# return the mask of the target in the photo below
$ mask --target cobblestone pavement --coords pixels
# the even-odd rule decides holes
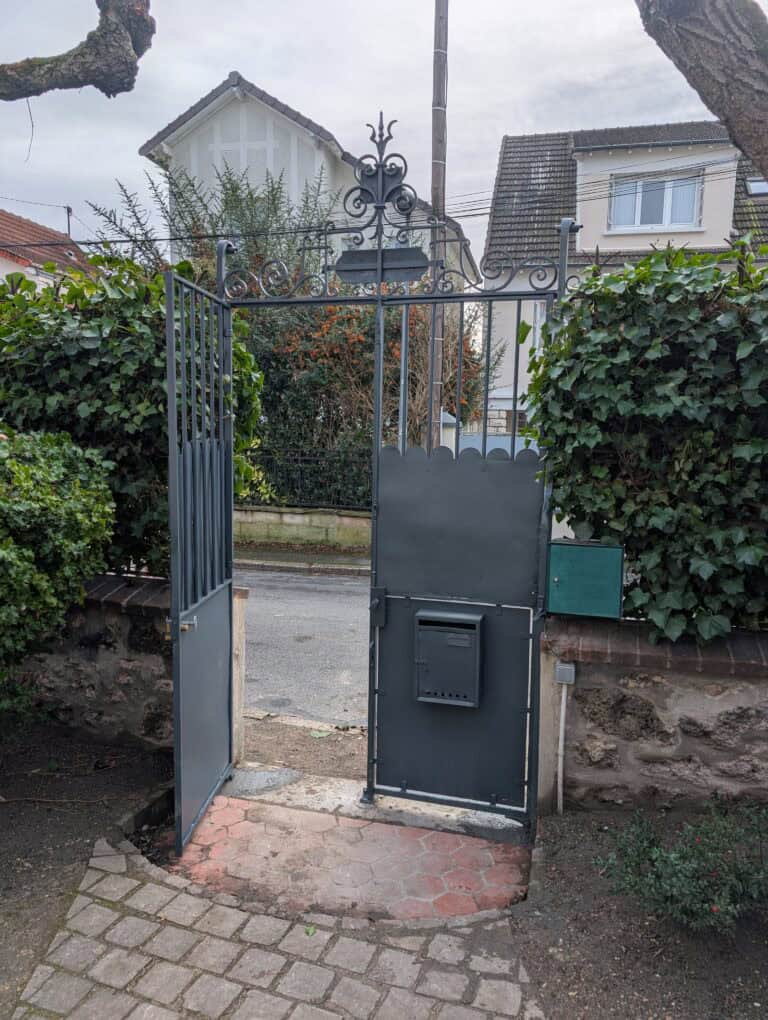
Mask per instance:
[[[334,813],[304,810],[217,795],[175,868],[194,882],[219,891],[256,894],[265,902],[289,912],[313,909],[383,915],[403,920],[467,916],[482,911],[504,909],[525,897],[530,863],[528,848],[480,839],[461,834],[340,816]]]
[[[402,922],[325,914],[282,915],[265,911],[263,905],[193,884],[187,879],[152,865],[126,841],[115,848],[100,839],[65,922],[31,977],[11,1020],[39,1020],[56,1017],[71,1020],[174,1020],[181,1017],[238,1020],[497,1020],[510,1017],[544,1020],[522,961],[516,957],[507,920],[482,918],[468,924],[458,919]]]

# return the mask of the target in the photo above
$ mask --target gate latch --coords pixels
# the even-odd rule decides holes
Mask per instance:
[[[180,624],[180,630],[183,632],[187,632],[197,630],[198,626],[198,619],[196,615],[187,621],[182,621]]]
[[[371,621],[374,626],[379,627],[384,627],[386,623],[386,588],[372,588],[370,592],[370,603]]]

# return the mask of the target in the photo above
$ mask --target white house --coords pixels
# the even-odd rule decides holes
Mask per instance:
[[[485,258],[509,266],[527,259],[558,260],[558,228],[562,217],[574,217],[582,229],[570,238],[569,267],[576,276],[595,263],[596,250],[607,265],[631,261],[669,243],[711,252],[727,251],[730,240],[751,231],[759,243],[768,240],[768,184],[731,142],[723,125],[713,121],[705,121],[503,137],[486,240]],[[494,412],[508,411],[514,376],[516,307],[500,302],[493,308],[493,340],[506,343],[506,351],[490,406]],[[532,325],[535,340],[546,315],[545,303],[535,298],[523,303],[523,318]],[[528,387],[527,357],[520,352],[518,407]],[[513,289],[528,290],[527,275],[519,275]]]
[[[313,183],[321,170],[327,191],[344,193],[356,183],[354,173],[357,157],[345,149],[330,131],[245,79],[239,72],[234,71],[215,88],[146,142],[138,152],[158,165],[182,169],[209,188],[215,185],[217,172],[228,166],[234,171],[247,173],[249,181],[256,187],[262,185],[268,172],[274,177],[282,176],[290,199],[295,202],[301,198],[307,183]],[[423,215],[431,214],[431,206],[420,200],[419,207]],[[448,221],[462,239],[462,228],[454,221]]]

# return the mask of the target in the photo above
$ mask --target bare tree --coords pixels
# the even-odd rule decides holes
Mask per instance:
[[[706,105],[725,125],[733,141],[768,178],[768,20],[760,6],[753,0],[635,0],[646,31],[681,72]]]
[[[28,58],[12,64],[0,64],[0,100],[17,100],[39,95],[55,89],[74,89],[92,85],[109,97],[132,90],[138,73],[138,61],[150,47],[155,30],[155,22],[150,13],[150,0],[95,0],[100,14],[98,26],[76,47],[62,54],[41,58]],[[66,0],[62,0],[62,6],[67,7]]]

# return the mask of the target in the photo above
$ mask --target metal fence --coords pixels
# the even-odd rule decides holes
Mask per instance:
[[[252,495],[241,503],[245,505],[265,505],[348,510],[371,510],[371,457],[370,446],[343,450],[258,448],[249,456],[258,473],[257,481]]]

